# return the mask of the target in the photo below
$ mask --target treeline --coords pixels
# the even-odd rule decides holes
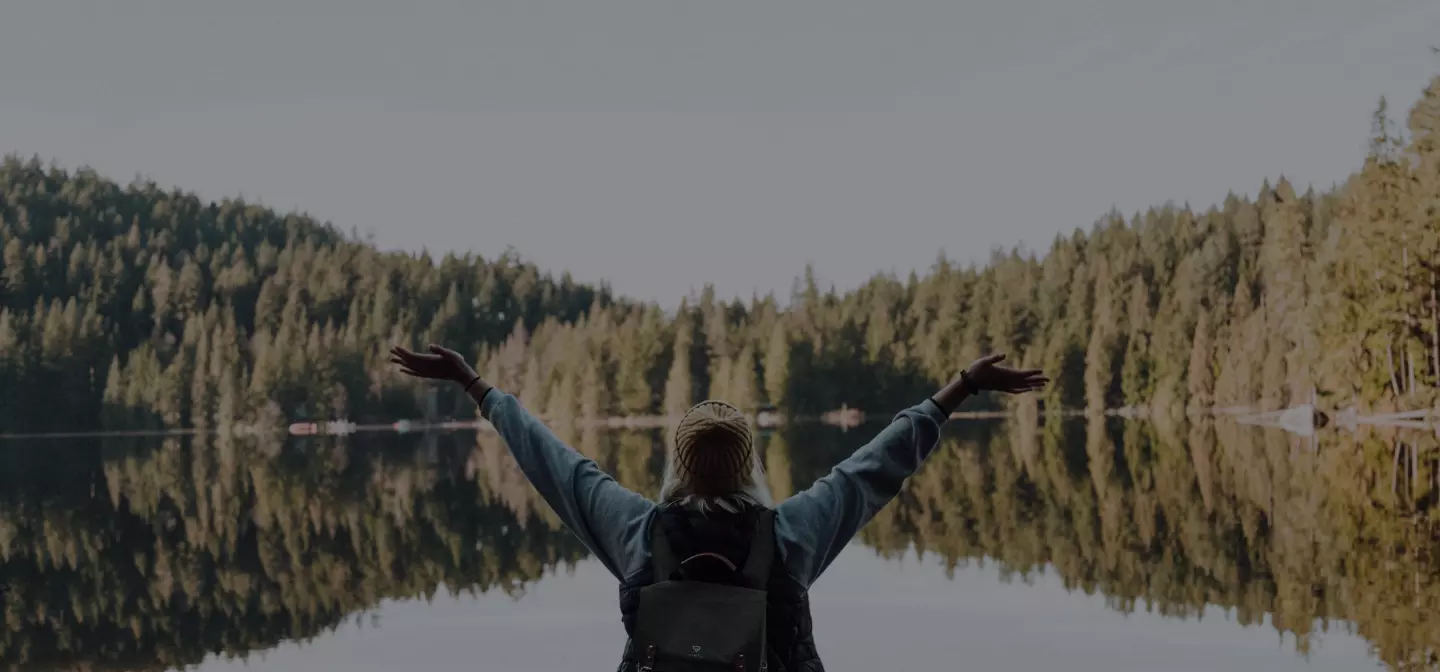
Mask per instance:
[[[241,656],[324,634],[390,599],[425,598],[442,589],[466,595],[501,590],[516,596],[533,582],[589,556],[527,483],[495,434],[458,434],[371,443],[362,437],[292,441],[202,436],[191,439],[79,441],[0,453],[0,592],[6,626],[0,633],[0,666],[12,669],[175,669],[210,655]],[[1054,571],[1069,590],[1103,594],[1112,608],[1190,619],[1216,608],[1230,610],[1240,623],[1292,635],[1301,654],[1321,629],[1344,629],[1366,638],[1389,669],[1438,669],[1440,589],[1434,570],[1440,543],[1434,458],[1394,473],[1391,450],[1434,456],[1438,440],[1430,433],[1329,434],[1315,450],[1286,433],[1205,419],[1170,435],[1158,424],[1098,418],[1054,421],[1038,432],[1017,422],[956,422],[926,465],[861,533],[863,543],[889,558],[916,548],[953,568],[972,563],[996,564],[1004,576]],[[774,495],[781,499],[812,483],[872,435],[873,425],[857,433],[814,425],[761,436],[761,449]],[[572,440],[627,486],[652,497],[658,489],[665,437],[659,431],[584,432]]]
[[[0,168],[0,273],[8,285],[0,311],[0,423],[9,428],[30,427],[62,410],[71,425],[104,416],[106,424],[225,425],[240,420],[414,412],[416,388],[386,369],[383,352],[394,343],[445,342],[476,357],[484,374],[552,418],[672,413],[704,397],[724,397],[749,408],[768,403],[801,415],[847,405],[884,413],[909,405],[984,352],[1005,351],[1022,364],[1043,366],[1056,380],[1043,399],[1021,398],[1021,409],[1142,407],[1168,413],[1214,406],[1275,409],[1317,398],[1323,406],[1416,407],[1432,403],[1440,380],[1440,312],[1436,277],[1440,191],[1440,81],[1436,78],[1412,110],[1402,133],[1380,104],[1370,155],[1355,175],[1328,193],[1298,192],[1284,179],[1262,185],[1253,200],[1233,195],[1204,212],[1169,204],[1127,217],[1112,212],[1086,231],[1058,237],[1047,252],[997,251],[983,268],[941,260],[923,277],[876,276],[852,292],[821,288],[808,270],[785,302],[774,296],[726,301],[707,288],[672,314],[563,277],[557,280],[508,254],[495,259],[386,253],[302,215],[284,215],[238,201],[210,202],[143,182],[122,188],[86,170],[70,173],[10,157]]]
[[[448,255],[443,260],[378,252],[372,245],[301,215],[284,215],[240,201],[205,203],[192,195],[139,182],[123,188],[87,170],[70,173],[10,157],[0,164],[0,310],[0,427],[23,430],[58,415],[67,426],[93,424],[106,412],[108,421],[203,426],[269,415],[293,414],[309,405],[317,415],[381,408],[396,389],[379,356],[385,344],[429,339],[474,349],[503,340],[517,323],[536,324],[548,319],[572,322],[593,308],[604,309],[612,303],[609,290],[550,276],[508,254],[491,261]]]

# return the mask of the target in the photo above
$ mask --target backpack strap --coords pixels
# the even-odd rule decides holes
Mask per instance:
[[[658,513],[652,517],[650,528],[650,536],[652,563],[654,574],[653,579],[656,583],[669,580],[678,567],[675,556],[663,528],[660,523],[661,517]]]
[[[750,551],[741,574],[753,589],[764,590],[768,583],[773,558],[775,554],[774,510],[766,508],[760,512],[751,542]]]
[[[733,572],[738,571],[738,569],[731,561],[720,554],[712,552],[700,552],[680,562],[682,566],[694,560],[701,558],[709,558],[717,561],[725,565]]]

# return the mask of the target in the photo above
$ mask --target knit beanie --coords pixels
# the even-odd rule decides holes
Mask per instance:
[[[746,418],[736,407],[721,401],[708,400],[693,406],[681,419],[676,429],[674,461],[678,472],[683,475],[694,493],[701,496],[716,496],[730,493],[742,488],[753,466],[752,434]]]

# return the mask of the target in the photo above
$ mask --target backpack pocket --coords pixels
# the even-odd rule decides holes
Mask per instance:
[[[642,666],[648,662],[655,672],[699,672],[708,670],[738,672],[757,672],[765,661],[766,592],[743,587],[694,581],[663,581],[640,589],[638,617],[632,638],[642,656],[653,646],[653,662],[643,659]]]

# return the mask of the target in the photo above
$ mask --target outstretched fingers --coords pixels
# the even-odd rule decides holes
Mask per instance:
[[[417,371],[417,367],[432,359],[438,359],[438,357],[421,355],[400,346],[391,348],[389,362],[400,367],[401,373],[414,377],[425,377]]]
[[[457,361],[465,359],[459,353],[449,348],[435,344],[431,344],[427,347],[432,354],[430,356],[438,359],[444,359],[453,361]]]
[[[393,362],[397,358],[401,360],[399,363],[405,364],[415,362],[437,362],[443,359],[442,355],[432,354],[423,354],[414,352],[399,346],[395,346],[391,351]]]
[[[399,355],[391,355],[389,362],[399,366],[401,373],[415,377],[421,377],[412,367],[412,365]]]
[[[1012,389],[1018,393],[1037,391],[1041,390],[1050,382],[1048,377],[1043,376],[1039,370],[1020,372],[1017,381],[1012,385]]]

